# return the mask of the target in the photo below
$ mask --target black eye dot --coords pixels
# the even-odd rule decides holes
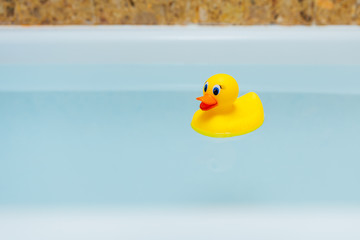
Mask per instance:
[[[208,85],[207,82],[204,86],[204,92],[208,91],[207,90]]]
[[[219,87],[215,86],[213,89],[213,93],[214,95],[218,95],[220,91]]]

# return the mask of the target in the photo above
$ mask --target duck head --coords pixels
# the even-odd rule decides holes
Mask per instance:
[[[216,74],[209,78],[205,83],[203,89],[203,96],[195,99],[201,101],[200,108],[201,110],[206,111],[210,110],[214,108],[221,108],[231,106],[238,97],[239,89],[238,85],[236,81],[232,76],[225,74]]]

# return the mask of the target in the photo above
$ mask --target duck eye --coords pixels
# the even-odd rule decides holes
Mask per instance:
[[[219,85],[215,85],[213,89],[213,93],[215,96],[219,94],[220,92],[220,86]]]
[[[208,83],[205,83],[204,88],[204,92],[206,92],[208,87]]]

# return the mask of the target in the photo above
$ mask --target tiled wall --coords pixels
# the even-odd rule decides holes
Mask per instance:
[[[316,24],[320,25],[333,24],[360,24],[360,0],[0,0],[0,24],[19,24],[23,25],[34,24],[54,24],[58,25],[77,24],[233,24],[240,25],[271,24],[294,25],[301,24],[305,25]]]

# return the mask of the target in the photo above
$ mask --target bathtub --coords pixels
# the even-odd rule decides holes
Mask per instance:
[[[0,239],[248,239],[360,239],[360,147],[360,32],[358,27],[199,27],[195,26],[179,27],[5,27],[0,29]],[[237,79],[241,94],[251,91],[258,93],[263,103],[266,118],[263,126],[251,134],[225,139],[215,139],[203,136],[192,130],[190,122],[200,103],[194,99],[201,95],[203,84],[207,78],[216,73],[228,73]]]

